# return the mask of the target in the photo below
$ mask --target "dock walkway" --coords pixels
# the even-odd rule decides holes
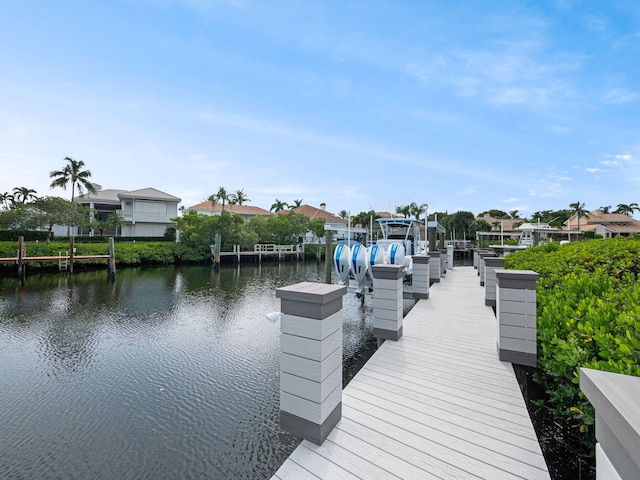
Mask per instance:
[[[492,309],[484,305],[484,293],[474,267],[457,267],[449,270],[441,282],[431,286],[429,299],[419,301],[403,320],[403,336],[398,342],[386,341],[352,380],[343,391],[343,416],[321,447],[304,440],[274,475],[274,479],[444,479],[549,479],[549,474],[511,365],[498,359],[496,349],[497,324]]]

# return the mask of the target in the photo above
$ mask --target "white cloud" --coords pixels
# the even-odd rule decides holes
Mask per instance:
[[[605,170],[595,167],[588,167],[590,168],[586,168],[585,170],[590,173],[597,173],[605,171]]]
[[[632,102],[639,98],[639,93],[622,88],[617,88],[607,91],[602,97],[605,102],[611,103],[622,104]]]
[[[505,199],[504,202],[507,203],[514,203],[518,201],[519,199],[516,197],[510,197],[512,198]]]
[[[607,17],[591,14],[584,18],[586,25],[587,29],[593,32],[604,32],[609,24]]]

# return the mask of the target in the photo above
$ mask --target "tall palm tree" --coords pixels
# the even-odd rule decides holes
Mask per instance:
[[[9,210],[10,209],[10,205],[12,204],[14,200],[14,196],[7,192],[3,192],[5,193],[0,194],[0,201],[2,205],[5,210]]]
[[[338,214],[338,215],[341,219],[345,220],[349,217],[349,213],[345,210],[343,208]]]
[[[291,204],[290,206],[294,208],[297,208],[301,206],[303,201],[303,199],[294,199],[292,206]]]
[[[410,214],[415,216],[416,220],[420,220],[420,216],[426,212],[428,208],[428,204],[423,204],[419,205],[415,202],[413,202],[409,205],[411,213]]]
[[[599,209],[602,213],[607,214],[611,213],[610,212],[611,206],[603,206],[599,207]]]
[[[271,205],[270,211],[278,212],[283,210],[289,206],[289,205],[276,198],[275,202]]]
[[[30,200],[37,198],[36,194],[36,190],[25,187],[15,187],[13,190],[13,199],[23,204],[27,203]]]
[[[615,213],[620,213],[625,215],[632,216],[634,211],[638,210],[639,212],[640,210],[636,202],[629,204],[619,204],[618,203],[617,208],[614,212]]]
[[[571,210],[572,215],[577,216],[577,229],[580,230],[580,217],[589,218],[588,212],[585,208],[585,203],[577,202],[572,203],[568,205]]]
[[[220,202],[222,206],[222,211],[224,211],[225,202],[229,202],[229,195],[225,188],[221,186],[215,195],[216,197]]]
[[[411,208],[410,204],[405,206],[397,206],[395,210],[396,214],[400,214],[404,216],[404,218],[408,218],[411,214]]]
[[[519,211],[517,210],[513,210],[509,212],[511,219],[519,219]]]
[[[88,193],[95,193],[96,189],[89,180],[91,173],[89,170],[83,170],[85,164],[83,160],[77,161],[69,157],[65,157],[64,161],[68,162],[62,170],[54,171],[50,172],[50,178],[54,179],[50,186],[52,188],[59,187],[66,190],[68,184],[71,183],[71,201],[73,202],[75,198],[75,189],[78,188],[78,192],[82,195],[84,186]]]
[[[243,204],[251,201],[246,195],[243,190],[244,189],[238,189],[240,190],[236,190],[236,192],[229,195],[228,200],[229,204],[245,205]]]

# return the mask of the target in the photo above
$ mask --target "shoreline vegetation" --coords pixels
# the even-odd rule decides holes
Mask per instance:
[[[640,377],[640,285],[638,281],[640,273],[640,239],[618,237],[613,239],[586,240],[560,246],[554,243],[530,248],[506,257],[505,269],[535,270],[540,276],[537,285],[537,323],[538,365],[536,369],[528,371],[528,375],[538,388],[529,397],[535,415],[547,418],[546,441],[553,442],[553,437],[560,437],[561,445],[549,446],[552,451],[564,450],[571,456],[580,479],[594,478],[595,454],[595,411],[579,387],[581,367]]]
[[[212,264],[212,259],[210,251],[204,252],[195,251],[187,246],[170,241],[123,242],[116,239],[115,248],[116,266],[122,267]],[[67,256],[70,244],[66,241],[59,241],[48,243],[31,241],[25,242],[27,255],[33,257],[50,257]],[[75,255],[102,255],[107,253],[107,239],[85,243],[78,236],[75,243],[76,250]],[[27,272],[44,272],[59,271],[58,260],[45,262],[28,262]],[[11,241],[0,241],[0,258],[10,258],[15,257],[18,243]],[[318,251],[324,259],[325,245],[306,244],[303,255],[304,259],[318,259]],[[107,262],[103,259],[85,260],[76,264],[76,269],[83,270],[106,268]],[[16,276],[16,263],[0,263],[0,276]],[[278,260],[277,254],[271,255],[263,254],[263,261]],[[223,263],[233,263],[236,257],[223,257]],[[253,262],[255,258],[250,258],[249,262]]]

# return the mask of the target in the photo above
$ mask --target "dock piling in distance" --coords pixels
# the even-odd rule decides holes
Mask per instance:
[[[447,245],[447,250],[446,248],[447,256],[447,262],[449,270],[454,268],[454,245],[449,244],[451,245]]]
[[[412,283],[413,297],[415,300],[422,299],[429,299],[430,271],[430,257],[427,255],[413,255],[413,266]]]
[[[497,345],[500,360],[533,367],[537,366],[536,293],[536,283],[539,277],[538,273],[528,270],[516,270],[496,269],[497,284],[496,293],[496,313],[498,326]]]
[[[25,272],[24,266],[24,262],[23,260],[26,255],[26,248],[24,240],[24,236],[19,236],[18,239],[17,263],[18,273],[19,276],[23,276]]]
[[[497,278],[495,272],[496,268],[503,268],[505,264],[505,257],[498,257],[494,258],[488,257],[484,259],[485,266],[484,270],[485,304],[486,306],[496,307],[496,294]]]
[[[277,289],[276,296],[281,299],[280,425],[283,429],[320,446],[342,416],[342,299],[347,290],[346,286],[304,282]]]
[[[108,252],[109,256],[108,263],[108,277],[110,281],[115,281],[116,273],[115,255],[114,238],[109,236],[108,245]]]
[[[74,267],[75,245],[75,238],[71,236],[70,238],[69,236],[69,268],[68,270],[71,275],[73,272]]]
[[[429,264],[430,266],[429,270],[430,272],[430,280],[436,283],[441,281],[441,269],[442,271],[440,255],[441,256],[440,251],[430,251],[429,256],[431,259]]]
[[[373,286],[373,336],[380,339],[391,340],[397,340],[402,337],[403,303],[403,288],[404,266],[384,264],[372,266]]]

